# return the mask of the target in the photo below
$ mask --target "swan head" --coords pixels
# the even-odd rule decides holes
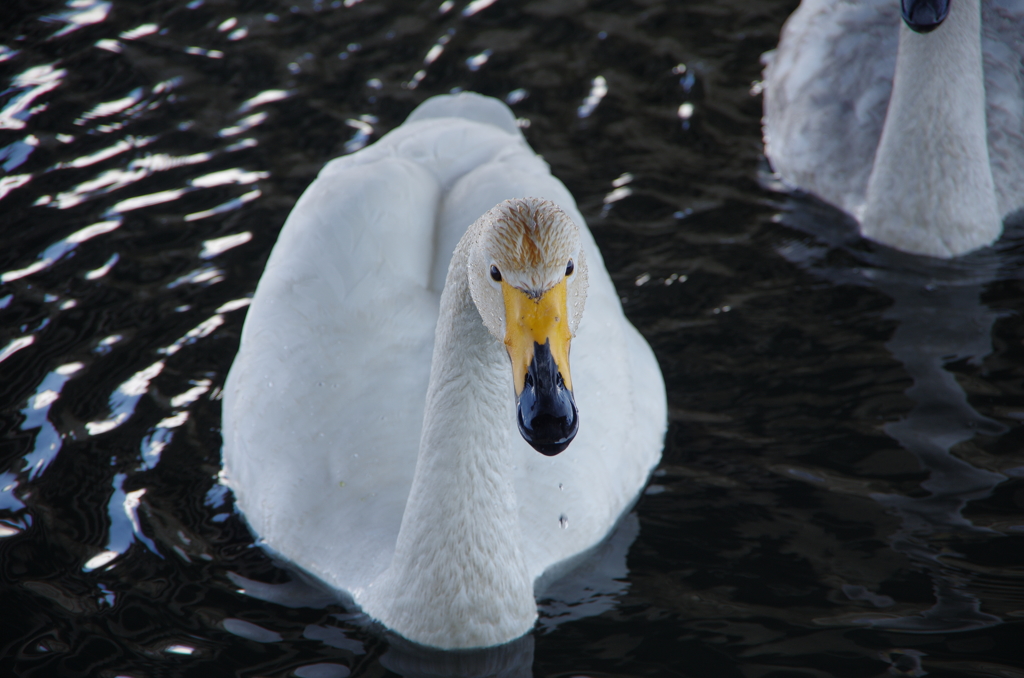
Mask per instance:
[[[551,201],[534,198],[506,200],[479,218],[479,237],[472,247],[468,262],[471,295],[488,332],[503,344],[510,358],[517,408],[518,428],[524,439],[539,452],[551,457],[566,449],[577,433],[579,418],[573,394],[569,360],[570,343],[579,326],[587,291],[587,268],[578,228],[569,216]]]
[[[918,33],[927,33],[937,28],[948,16],[951,0],[901,0],[901,12],[904,23],[911,29]]]

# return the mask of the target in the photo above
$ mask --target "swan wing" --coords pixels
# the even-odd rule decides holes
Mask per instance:
[[[982,5],[983,50],[986,87],[986,109],[989,153],[1000,213],[1006,215],[1024,207],[1024,0],[986,0]]]
[[[238,353],[225,386],[223,427],[225,474],[253,531],[276,551],[337,588],[356,592],[389,564],[415,462],[429,370],[438,303],[437,295],[427,288],[438,185],[418,164],[399,158],[387,158],[359,167],[328,168],[303,194],[287,220],[252,300]]]
[[[777,49],[765,55],[764,88],[764,132],[766,153],[775,171],[788,183],[809,191],[857,216],[861,211],[891,92],[898,43],[899,3],[892,0],[864,0],[856,3],[839,0],[805,0],[784,24]]]

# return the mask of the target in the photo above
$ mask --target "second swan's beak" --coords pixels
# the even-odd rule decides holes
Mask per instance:
[[[568,358],[571,336],[567,314],[567,282],[563,280],[539,296],[534,296],[505,282],[501,282],[506,316],[506,334],[504,343],[511,360],[517,404],[517,419],[520,432],[525,440],[538,451],[548,456],[556,455],[566,449],[578,431],[578,413],[573,397]]]
[[[937,28],[947,18],[950,7],[950,0],[901,0],[901,12],[904,23],[912,30],[918,33],[927,33]]]

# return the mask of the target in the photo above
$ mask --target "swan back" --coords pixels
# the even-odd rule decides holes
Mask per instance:
[[[898,3],[893,0],[866,0],[856,3],[827,0],[805,0],[784,24],[777,49],[764,55],[764,132],[765,152],[775,170],[785,180],[855,215],[862,207],[891,92],[896,58],[900,17]]]

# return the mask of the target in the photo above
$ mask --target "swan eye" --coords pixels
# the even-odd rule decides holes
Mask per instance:
[[[567,263],[565,275],[569,276],[573,273],[574,269],[574,264],[571,258]]]
[[[490,276],[494,281],[499,282],[503,279],[498,268],[494,264],[490,268]]]

